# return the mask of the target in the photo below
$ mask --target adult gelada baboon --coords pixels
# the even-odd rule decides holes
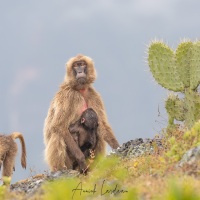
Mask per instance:
[[[108,122],[104,107],[104,105],[100,95],[96,91],[91,84],[93,83],[96,78],[96,73],[92,59],[86,56],[82,55],[77,56],[72,58],[67,62],[66,67],[67,72],[63,82],[60,87],[58,91],[52,101],[45,120],[44,131],[44,141],[46,146],[45,151],[45,158],[51,170],[54,171],[61,170],[67,168],[72,168],[73,163],[71,157],[70,159],[69,152],[75,158],[81,170],[83,170],[87,167],[86,164],[84,155],[74,140],[68,129],[69,125],[74,123],[80,116],[83,111],[88,108],[93,108],[97,114],[99,119],[98,136],[98,141],[95,150],[96,154],[105,154],[105,147],[106,141],[112,148],[116,149],[119,145]]]
[[[14,167],[16,154],[18,149],[15,140],[17,137],[20,141],[22,150],[21,151],[21,164],[23,168],[26,168],[26,148],[24,139],[22,134],[17,132],[15,132],[10,135],[0,135],[0,170],[3,163],[3,169],[2,176],[4,176],[11,177]]]
[[[97,127],[98,129],[98,117],[96,113],[92,108],[88,108],[82,113],[80,118],[74,123],[69,126],[69,130],[71,134],[75,141],[78,145],[85,156],[86,159],[89,158],[90,154],[90,150],[94,151],[97,144],[98,138]]]

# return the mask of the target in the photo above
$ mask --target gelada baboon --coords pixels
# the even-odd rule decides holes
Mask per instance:
[[[95,90],[92,85],[96,78],[96,73],[92,59],[86,56],[82,55],[77,56],[72,58],[67,62],[66,67],[67,72],[65,76],[64,81],[61,85],[58,91],[52,101],[45,120],[44,131],[44,142],[46,146],[45,151],[45,158],[51,170],[54,171],[63,169],[68,168],[72,168],[73,163],[72,158],[68,155],[71,154],[75,158],[80,168],[80,169],[84,170],[86,168],[86,164],[85,157],[79,147],[74,140],[68,129],[69,125],[72,124],[79,119],[80,116],[83,111],[88,108],[93,108],[97,115],[99,120],[98,133],[98,140],[95,149],[95,154],[104,154],[106,142],[113,148],[116,149],[119,145],[109,124],[107,118],[105,111],[103,102],[100,95]]]
[[[3,169],[2,176],[4,176],[11,177],[14,167],[16,154],[18,149],[15,140],[17,137],[20,141],[22,150],[21,151],[21,164],[23,168],[26,168],[26,148],[24,139],[22,134],[17,132],[15,132],[9,135],[0,135],[0,170],[3,163]]]
[[[69,126],[69,130],[71,134],[75,141],[78,145],[85,156],[85,160],[86,159],[90,158],[91,151],[94,151],[97,143],[98,137],[97,129],[98,127],[98,117],[94,110],[92,108],[88,108],[82,113],[80,118],[74,123]],[[75,160],[73,164],[73,168],[74,170],[77,166],[77,162]]]

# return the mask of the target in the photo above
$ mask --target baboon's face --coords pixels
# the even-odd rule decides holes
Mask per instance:
[[[96,77],[96,71],[94,67],[94,64],[91,58],[88,57],[83,55],[77,55],[77,56],[72,58],[67,62],[66,66],[67,72],[65,78],[66,83],[72,88],[76,90],[79,90],[86,89],[86,87],[95,81]]]
[[[73,72],[75,77],[77,81],[80,85],[84,85],[86,83],[87,71],[87,65],[85,61],[76,61],[78,62],[74,62],[72,68],[73,66]]]

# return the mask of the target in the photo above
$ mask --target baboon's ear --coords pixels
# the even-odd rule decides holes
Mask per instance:
[[[85,118],[81,118],[81,123],[82,125],[85,121]]]

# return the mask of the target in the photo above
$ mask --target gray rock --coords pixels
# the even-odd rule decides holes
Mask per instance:
[[[156,146],[161,149],[164,148],[162,144],[162,138],[156,138],[152,139],[146,138],[148,139],[136,138],[138,139],[128,141],[128,142],[122,144],[122,146],[117,149],[110,152],[110,155],[116,155],[121,157],[124,158],[129,157],[127,158],[132,158],[141,156],[145,154],[145,153],[152,154],[154,151],[154,147]]]
[[[182,158],[178,163],[176,166],[177,167],[181,167],[185,164],[189,164],[190,165],[194,163],[199,160],[200,160],[200,146],[198,146],[189,150],[184,154]]]
[[[33,177],[31,177],[25,180],[18,182],[14,184],[11,184],[10,189],[12,191],[21,193],[25,193],[27,198],[30,197],[38,191],[43,183],[46,182],[51,181],[56,179],[74,177],[78,176],[80,174],[78,171],[72,170],[64,170],[62,171],[52,172],[48,172],[44,174],[39,174]]]

